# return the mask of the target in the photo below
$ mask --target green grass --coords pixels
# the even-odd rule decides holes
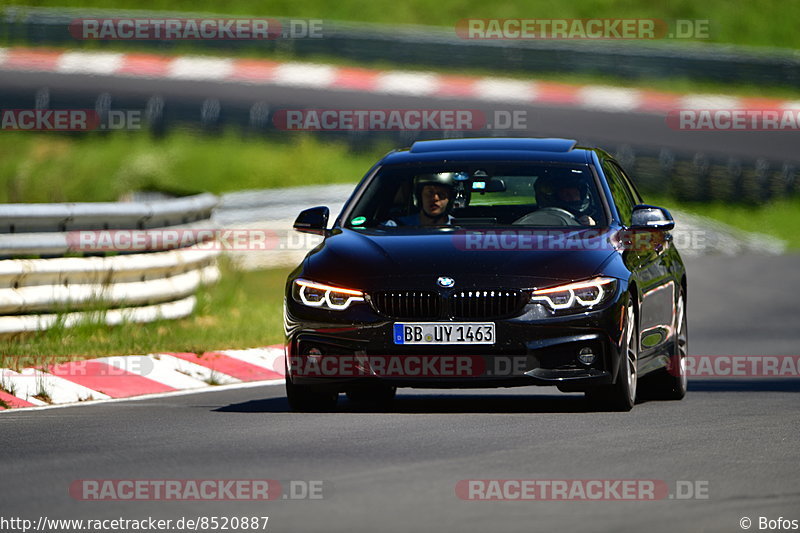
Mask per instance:
[[[95,323],[85,323],[73,328],[53,328],[48,331],[0,338],[0,368],[19,367],[104,355],[144,354],[158,352],[187,352],[200,353],[212,350],[258,347],[283,342],[282,304],[284,283],[291,269],[287,268],[245,272],[235,270],[223,265],[223,276],[217,284],[202,289],[197,296],[198,302],[193,314],[187,318],[171,321],[160,321],[147,324],[129,324],[111,327]]]
[[[740,205],[717,202],[709,203],[681,202],[673,199],[648,196],[647,201],[657,205],[661,205],[668,208],[708,217],[742,230],[770,235],[786,241],[788,249],[792,251],[800,251],[800,196],[773,201],[762,206]]]
[[[388,147],[381,147],[366,153],[350,153],[345,147],[308,136],[288,134],[286,142],[268,142],[263,139],[230,133],[217,137],[198,135],[183,131],[158,139],[141,132],[131,133],[72,135],[17,133],[4,133],[0,145],[0,203],[24,202],[115,201],[128,192],[140,190],[160,190],[190,193],[204,191],[216,193],[245,189],[258,189],[342,182],[355,184]]]
[[[409,0],[405,2],[342,0],[332,2],[325,0],[306,0],[302,1],[276,0],[265,2],[261,0],[231,0],[222,4],[214,0],[10,0],[10,5],[117,9],[135,9],[219,13],[268,17],[290,17],[402,24],[436,25],[452,29],[458,20],[466,18],[655,18],[670,21],[677,19],[706,19],[710,21],[710,42],[793,48],[798,48],[800,44],[795,24],[800,17],[800,3],[781,0],[764,0],[756,2],[745,0],[707,0],[703,2],[692,0],[674,0],[667,3],[656,3],[645,0],[588,0],[580,2],[565,2],[558,0],[515,1],[491,4],[480,0]]]

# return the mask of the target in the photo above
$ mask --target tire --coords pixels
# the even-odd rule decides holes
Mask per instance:
[[[617,377],[614,384],[595,388],[585,393],[586,398],[596,409],[626,412],[632,409],[636,401],[638,378],[638,371],[637,366],[639,349],[638,342],[639,337],[637,321],[633,308],[633,299],[625,309],[626,318],[622,344],[620,352],[621,358]]]
[[[347,397],[351,402],[377,407],[387,407],[391,405],[396,395],[396,387],[392,387],[385,385],[374,385],[366,387],[358,387],[347,391]]]
[[[685,306],[686,299],[682,290],[680,291],[676,312],[677,317],[676,322],[675,344],[668,368],[657,372],[648,382],[648,391],[654,399],[672,401],[680,400],[685,397],[688,385],[688,379],[686,366],[688,354],[688,324]]]
[[[310,385],[295,385],[287,375],[285,382],[286,384],[286,392],[289,405],[293,411],[304,412],[322,412],[331,411],[335,409],[338,399],[338,393],[327,388]]]

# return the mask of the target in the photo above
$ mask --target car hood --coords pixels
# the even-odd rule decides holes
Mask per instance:
[[[610,229],[600,229],[545,232],[456,230],[450,231],[434,230],[424,233],[338,229],[308,255],[302,275],[318,281],[346,285],[364,290],[400,288],[434,288],[438,277],[447,276],[455,279],[455,288],[521,287],[539,287],[591,277],[611,255],[617,253],[610,244]]]

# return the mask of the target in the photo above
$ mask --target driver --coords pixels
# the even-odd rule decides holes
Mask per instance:
[[[559,208],[568,211],[580,224],[592,226],[598,223],[589,215],[593,211],[592,204],[592,197],[585,179],[575,176],[560,177],[556,176],[538,178],[534,186],[538,206],[542,208],[551,207]]]
[[[438,226],[451,224],[453,217],[449,214],[453,210],[455,193],[454,173],[448,173],[427,174],[416,176],[414,180],[414,193],[417,205],[421,210],[417,213],[387,221],[382,225],[387,226]]]

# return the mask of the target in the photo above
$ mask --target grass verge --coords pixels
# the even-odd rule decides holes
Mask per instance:
[[[257,189],[358,181],[380,155],[389,150],[388,145],[365,153],[351,153],[345,146],[302,135],[290,135],[285,142],[270,142],[258,137],[245,137],[233,131],[217,136],[205,136],[186,131],[176,131],[162,138],[156,138],[141,132],[104,134],[60,135],[50,133],[6,132],[0,145],[0,203],[27,202],[115,201],[128,192],[140,190],[161,190],[187,193],[205,191],[217,193],[246,189]]]

